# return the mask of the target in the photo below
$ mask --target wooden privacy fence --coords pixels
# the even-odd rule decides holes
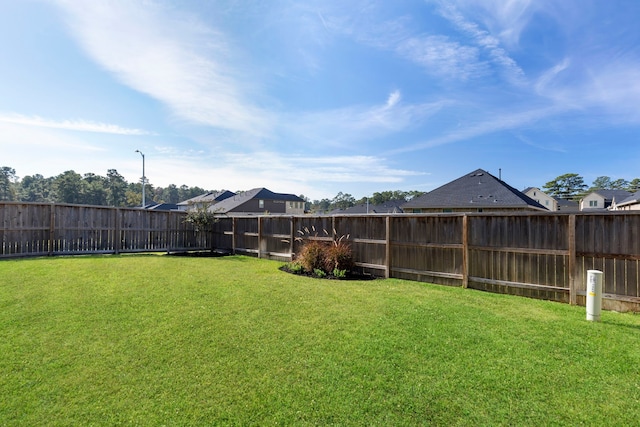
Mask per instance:
[[[428,214],[317,216],[263,216],[221,217],[208,232],[197,233],[190,224],[184,223],[185,213],[85,206],[18,203],[0,203],[0,257],[124,252],[214,250],[288,261],[300,250],[302,243],[295,238],[303,236],[297,232],[305,229],[306,239],[330,240],[347,235],[358,267],[379,276],[401,278],[585,305],[586,271],[593,268],[604,272],[604,309],[640,311],[640,213],[615,213],[563,214],[544,213],[464,214]]]
[[[92,206],[25,203],[0,203],[0,257],[85,254],[112,254],[138,252],[203,250],[212,248],[211,233],[197,233],[192,225],[184,222],[185,212],[151,211],[136,209],[98,207]]]
[[[357,266],[376,275],[442,284],[584,305],[586,297],[586,272],[590,269],[604,271],[604,309],[640,311],[640,213],[545,214],[531,213],[479,214],[466,214],[303,216],[271,216],[223,218],[215,225],[213,243],[217,249],[237,253],[247,253],[263,258],[291,260],[303,244],[295,239],[303,229],[310,239],[330,241],[341,236],[348,236]]]

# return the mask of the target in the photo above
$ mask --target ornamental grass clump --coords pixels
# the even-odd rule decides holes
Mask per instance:
[[[310,230],[307,228],[298,232],[301,236],[295,239],[303,243],[302,249],[293,262],[288,266],[288,271],[300,273],[302,269],[304,273],[320,277],[345,278],[354,265],[352,251],[348,241],[349,235],[337,237],[335,229],[330,241],[326,240],[320,240],[314,227]],[[331,235],[325,230],[323,230],[325,236],[329,237]]]

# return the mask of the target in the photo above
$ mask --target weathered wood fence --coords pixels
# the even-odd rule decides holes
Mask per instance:
[[[215,225],[213,241],[216,248],[235,253],[245,253],[264,258],[290,260],[300,249],[302,242],[296,240],[299,230],[309,230],[304,234],[314,239],[330,241],[341,236],[348,236],[357,266],[375,275],[442,284],[584,305],[586,297],[586,271],[596,269],[604,272],[604,294],[603,307],[607,309],[640,311],[640,213],[611,213],[567,214],[523,213],[483,214],[469,214],[326,216],[271,216],[224,218]]]
[[[140,209],[97,207],[93,206],[25,203],[0,203],[0,258],[26,256],[88,254],[113,254],[137,252],[201,250],[212,249],[211,233],[197,233],[192,225],[184,222],[185,214],[181,212],[147,211]]]
[[[379,276],[401,278],[585,305],[586,270],[596,269],[604,272],[604,309],[640,311],[640,213],[540,214],[418,214],[343,216],[266,216],[222,217],[208,233],[198,233],[184,221],[184,213],[69,205],[0,203],[0,257],[97,253],[114,253],[156,251],[214,250],[288,261],[301,249],[299,230],[308,230],[307,238],[327,240],[347,235],[358,267]]]

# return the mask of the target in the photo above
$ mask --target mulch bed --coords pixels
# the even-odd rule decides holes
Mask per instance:
[[[377,277],[370,274],[352,271],[347,272],[345,277],[338,277],[331,274],[326,275],[321,277],[311,272],[307,272],[302,270],[296,271],[290,270],[287,265],[282,265],[279,269],[285,272],[296,275],[304,276],[317,279],[334,280],[375,280]]]

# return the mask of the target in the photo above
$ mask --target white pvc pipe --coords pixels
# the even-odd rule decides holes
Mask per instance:
[[[587,321],[600,321],[600,317],[602,304],[602,280],[603,272],[596,270],[587,270],[587,278],[586,317]]]

